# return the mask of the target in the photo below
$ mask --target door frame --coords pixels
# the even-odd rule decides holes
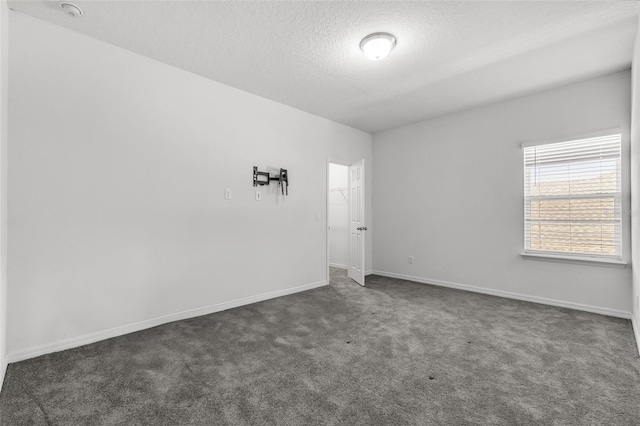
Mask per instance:
[[[329,221],[330,185],[330,165],[331,163],[349,167],[356,162],[361,160],[365,161],[363,157],[354,161],[348,161],[342,158],[331,156],[327,156],[326,165],[326,186],[325,190],[326,194],[325,228],[326,234],[326,241],[325,239],[326,247],[326,281],[328,285],[330,282],[330,265],[329,267],[330,259]],[[366,243],[363,255],[365,260],[364,263],[366,268]],[[366,197],[365,202],[364,216],[366,220]],[[349,239],[349,252],[351,252],[351,239]],[[350,207],[351,196],[349,193],[349,205]],[[363,183],[366,178],[366,170],[363,179]],[[351,214],[351,210],[349,206],[349,214]],[[366,269],[364,272],[366,278]],[[349,267],[346,271],[349,272]]]

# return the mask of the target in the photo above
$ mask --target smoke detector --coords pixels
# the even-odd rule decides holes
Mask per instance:
[[[67,15],[74,18],[77,17],[81,16],[83,14],[83,10],[81,8],[74,4],[67,2],[59,2],[60,6]]]

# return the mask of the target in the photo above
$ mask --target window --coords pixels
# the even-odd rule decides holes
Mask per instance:
[[[621,134],[612,134],[605,136],[549,144],[524,147],[525,221],[525,253],[621,259]]]

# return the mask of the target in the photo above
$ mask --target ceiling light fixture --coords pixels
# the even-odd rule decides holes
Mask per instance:
[[[365,36],[360,43],[360,48],[367,58],[371,60],[380,60],[386,57],[396,45],[396,38],[391,34],[382,32],[378,32]]]
[[[60,2],[59,4],[60,6],[67,15],[74,18],[77,17],[81,16],[83,14],[83,10],[81,8],[74,4],[67,2]]]

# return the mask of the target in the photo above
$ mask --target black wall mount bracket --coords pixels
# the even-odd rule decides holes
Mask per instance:
[[[279,174],[276,176],[270,176],[269,172],[264,172],[258,171],[257,166],[253,166],[253,187],[269,185],[271,181],[277,181],[281,189],[283,195],[288,195],[288,188],[289,184],[288,179],[288,174],[287,170],[281,168]]]

